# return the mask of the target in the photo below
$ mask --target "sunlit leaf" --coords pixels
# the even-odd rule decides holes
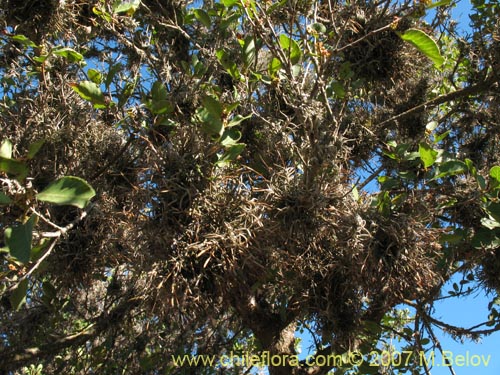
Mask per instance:
[[[24,224],[20,224],[16,226],[12,227],[6,228],[4,233],[6,246],[9,250],[10,256],[14,258],[18,261],[24,264],[28,263],[30,259],[30,255],[32,242],[32,236],[33,228],[35,221],[36,217],[34,215]]]
[[[78,62],[83,60],[83,55],[79,53],[73,49],[72,48],[64,47],[65,48],[61,48],[55,49],[51,52],[55,55],[60,56],[65,58],[71,62]]]
[[[458,160],[453,160],[442,163],[436,170],[436,175],[432,178],[433,180],[445,177],[453,176],[465,173],[467,171],[467,167],[465,163]]]
[[[424,168],[427,168],[431,166],[435,163],[438,153],[438,152],[433,149],[428,145],[425,143],[420,143],[419,146],[419,154],[421,159],[424,164]]]
[[[102,73],[95,69],[90,69],[87,71],[87,75],[90,81],[94,82],[95,84],[99,85],[102,83],[103,77]]]
[[[498,182],[500,183],[500,166],[495,166],[490,169],[489,175]]]
[[[281,68],[281,64],[280,60],[274,57],[275,58],[272,58],[268,65],[268,69],[269,75],[273,77]]]
[[[439,68],[444,62],[444,58],[442,57],[437,44],[431,37],[424,32],[420,30],[416,29],[410,29],[405,32],[401,34],[399,34],[402,39],[412,44],[421,52],[426,56],[433,61],[434,65]]]
[[[299,63],[302,55],[302,52],[297,42],[293,39],[284,34],[281,34],[279,38],[279,43],[281,48],[285,51],[287,55],[290,59],[291,64],[294,65]]]
[[[23,35],[15,35],[11,37],[12,40],[25,46],[32,47],[36,47],[37,45],[32,41],[25,36]]]
[[[435,7],[441,6],[445,6],[451,4],[452,0],[441,0],[434,3],[430,3],[430,4],[426,6],[426,9],[431,9]]]
[[[70,205],[82,208],[86,206],[91,198],[95,196],[95,191],[86,181],[78,177],[67,176],[59,179],[51,184],[36,196],[39,200],[60,205]]]
[[[119,0],[114,2],[113,7],[113,12],[116,13],[126,13],[129,15],[133,15],[138,8],[141,2],[140,0],[123,0],[121,1]]]
[[[235,126],[239,124],[243,121],[252,117],[252,115],[245,116],[237,115],[233,117],[226,126],[227,127],[229,128]]]
[[[10,140],[6,139],[0,144],[0,157],[7,159],[12,159],[13,145]]]
[[[228,147],[236,145],[241,138],[242,134],[241,132],[235,129],[225,129],[223,134],[222,134],[220,143],[225,147]]]
[[[83,81],[79,83],[71,85],[72,89],[83,99],[91,102],[97,108],[103,108],[107,106],[106,100],[104,95],[98,85],[93,82],[89,81]]]

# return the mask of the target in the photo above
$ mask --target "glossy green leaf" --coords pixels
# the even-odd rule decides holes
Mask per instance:
[[[0,157],[7,159],[12,159],[13,145],[10,140],[6,139],[0,144]]]
[[[274,77],[279,70],[280,70],[282,65],[280,61],[280,60],[275,57],[273,58],[272,58],[268,65],[268,72],[271,77]]]
[[[66,47],[55,49],[51,52],[55,55],[60,56],[66,59],[71,62],[78,62],[83,60],[83,55],[74,50],[74,49]]]
[[[209,27],[211,26],[211,21],[210,17],[207,12],[202,9],[194,9],[193,12],[197,20],[201,22],[204,26]]]
[[[402,39],[412,44],[421,52],[426,56],[433,61],[434,65],[438,68],[443,64],[444,60],[439,50],[437,43],[428,35],[424,32],[420,30],[416,29],[410,29],[403,33],[404,34],[399,34]]]
[[[294,65],[299,63],[302,56],[302,52],[297,42],[286,35],[285,34],[281,34],[279,38],[279,42],[280,46],[285,52],[290,59],[291,64]]]
[[[82,99],[89,101],[97,108],[103,108],[107,106],[106,100],[104,95],[98,85],[91,81],[83,81],[78,84],[74,84],[71,86],[74,91],[79,94]]]
[[[490,177],[494,179],[499,183],[500,183],[500,166],[495,166],[491,168],[489,172]]]
[[[11,198],[6,195],[6,194],[1,191],[0,192],[0,204],[8,204],[12,203],[12,202]]]
[[[451,160],[440,164],[436,170],[436,175],[431,179],[433,180],[445,177],[455,176],[467,172],[467,167],[465,163],[457,160]]]
[[[233,6],[238,5],[240,4],[240,0],[222,0],[223,5],[228,8]]]
[[[98,85],[100,85],[101,84],[103,80],[103,76],[101,72],[95,69],[90,69],[87,71],[87,75],[89,79],[89,80]]]
[[[18,286],[13,292],[9,298],[10,303],[13,309],[17,311],[18,310],[26,303],[27,292],[28,288],[28,279],[25,279],[20,282]]]
[[[434,137],[434,139],[433,143],[436,144],[440,142],[444,139],[450,134],[450,130],[447,131],[441,134]]]
[[[59,179],[51,184],[36,196],[39,200],[60,205],[70,205],[82,208],[86,206],[91,198],[95,196],[95,191],[86,181],[78,177],[67,176]]]
[[[127,13],[128,15],[132,15],[138,8],[140,4],[140,0],[121,0],[123,1],[117,0],[119,1],[115,1],[112,8],[114,13]]]
[[[4,233],[6,246],[9,250],[10,256],[14,258],[18,261],[24,264],[28,263],[30,259],[31,248],[32,242],[32,238],[33,226],[34,226],[36,217],[33,215],[25,224],[21,224],[13,227],[6,228]]]
[[[27,156],[28,159],[33,159],[45,143],[45,139],[41,139],[29,145]]]
[[[256,52],[256,48],[255,41],[253,36],[248,36],[244,39],[242,49],[244,62],[247,67],[254,63],[255,62]]]
[[[21,35],[15,35],[11,37],[12,40],[25,46],[32,47],[36,47],[37,45],[32,41],[25,36],[20,34]]]
[[[430,146],[425,143],[420,143],[419,146],[419,154],[422,161],[424,165],[424,168],[428,168],[434,164],[436,160],[438,153],[437,151],[433,150]]]

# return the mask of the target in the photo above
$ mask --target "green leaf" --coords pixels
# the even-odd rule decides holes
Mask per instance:
[[[23,35],[16,35],[11,37],[12,40],[25,46],[32,47],[36,47],[37,45],[32,41],[25,36]]]
[[[500,223],[500,203],[490,203],[486,208],[486,212],[496,221]]]
[[[29,145],[27,156],[28,159],[33,159],[39,151],[44,144],[45,143],[45,139],[41,139]]]
[[[241,75],[236,64],[230,54],[229,54],[225,51],[223,49],[219,49],[221,50],[216,51],[216,56],[221,65],[222,65],[231,76],[232,78],[236,80],[240,80]]]
[[[15,160],[0,157],[0,171],[16,176],[17,179],[21,181],[28,175],[28,170],[27,166],[23,163]]]
[[[465,163],[458,160],[452,160],[442,163],[436,170],[436,175],[431,180],[435,180],[440,178],[453,176],[467,172],[467,167]]]
[[[241,4],[239,0],[222,0],[223,5],[228,8],[233,6]]]
[[[275,57],[273,57],[268,66],[268,72],[271,77],[274,77],[279,70],[280,70],[282,65],[279,59]]]
[[[221,166],[227,165],[228,164],[236,160],[236,159],[241,153],[244,149],[246,145],[242,143],[237,143],[226,150],[226,151],[220,158],[216,163],[216,165]]]
[[[0,148],[0,157],[7,159],[12,159],[13,145],[10,140],[6,139],[1,143]]]
[[[135,80],[134,82],[126,82],[125,86],[119,96],[118,105],[120,108],[125,105],[133,93],[136,85],[136,84]],[[170,108],[172,107],[170,103],[168,101],[168,107]],[[162,108],[166,106],[163,106],[159,108]]]
[[[114,78],[122,69],[123,68],[121,64],[113,64],[115,65],[111,65],[108,71],[105,82],[105,85],[108,89],[111,84]]]
[[[237,115],[233,117],[226,126],[228,128],[235,126],[239,124],[243,121],[252,117],[252,115],[245,116]]]
[[[346,92],[343,85],[338,81],[332,81],[330,85],[331,90],[335,95],[337,98],[342,99],[345,97]]]
[[[140,0],[125,0],[121,1],[115,1],[112,8],[114,13],[126,13],[129,15],[133,15],[138,8],[140,4]]]
[[[424,164],[424,168],[427,168],[431,166],[435,163],[438,153],[437,151],[433,150],[430,146],[425,143],[420,143],[419,146],[419,154],[421,159]]]
[[[208,28],[211,26],[211,21],[210,17],[207,12],[202,9],[194,9],[193,12],[197,20],[201,22],[202,24]]]
[[[103,108],[107,107],[107,105],[104,94],[101,90],[98,85],[91,81],[83,81],[78,84],[72,84],[71,86],[74,91],[79,94],[82,99],[89,101],[93,104],[95,108]]]
[[[230,147],[236,145],[241,138],[242,134],[241,132],[235,129],[225,129],[221,137],[220,143],[225,147]]]
[[[244,39],[243,44],[243,51],[242,49],[245,66],[249,66],[253,63],[255,62],[256,52],[256,48],[255,41],[253,36],[248,36]]]
[[[162,114],[169,113],[173,111],[173,106],[168,99],[168,93],[166,88],[164,84],[160,81],[156,81],[152,86],[151,95],[151,99],[152,97],[151,103],[148,103],[148,108],[155,114]]]
[[[68,176],[59,179],[51,184],[36,196],[39,200],[52,203],[59,205],[70,205],[82,208],[86,206],[91,198],[95,196],[95,191],[86,181],[78,177]]]
[[[500,166],[495,166],[490,169],[489,175],[499,183],[500,183]]]
[[[32,232],[36,217],[33,214],[25,224],[21,224],[14,227],[6,228],[4,233],[5,241],[6,245],[9,250],[10,255],[18,261],[24,264],[28,263],[30,259],[31,248],[32,242]]]
[[[12,202],[11,198],[7,196],[7,195],[0,191],[0,204],[8,204],[12,203]]]
[[[17,288],[13,292],[9,298],[9,300],[13,309],[17,311],[18,310],[25,304],[27,295],[28,285],[28,279],[23,279],[19,284]]]
[[[194,115],[194,120],[202,123],[202,130],[209,135],[213,136],[214,135],[220,136],[224,129],[223,124],[220,118],[212,115],[206,108],[199,108],[196,112],[195,117]]]
[[[299,63],[302,55],[302,52],[297,42],[286,35],[285,34],[281,34],[279,38],[279,42],[280,46],[287,54],[290,59],[291,64],[294,65]]]
[[[450,4],[453,1],[451,0],[441,0],[434,3],[432,3],[427,6],[426,5],[426,9],[431,9],[435,7],[441,6],[445,6]]]
[[[55,49],[51,52],[55,55],[60,56],[70,61],[71,62],[78,62],[83,60],[83,55],[77,52],[73,49],[66,47]]]
[[[102,83],[103,77],[102,73],[95,69],[88,69],[87,74],[87,75],[90,80],[91,81],[98,85],[99,85]]]
[[[434,137],[434,139],[433,143],[436,144],[440,142],[444,139],[450,134],[450,130],[447,131],[441,134]]]
[[[202,103],[204,107],[209,113],[211,115],[217,118],[221,118],[223,110],[221,103],[217,100],[211,96],[205,96],[202,101]]]
[[[410,29],[403,33],[404,34],[399,34],[402,39],[412,44],[421,52],[426,56],[433,61],[434,65],[438,68],[443,64],[444,60],[440,53],[437,43],[429,36],[424,32],[420,30],[416,29]]]
[[[317,33],[320,34],[322,34],[326,33],[327,30],[324,24],[320,23],[314,23],[309,27]]]

